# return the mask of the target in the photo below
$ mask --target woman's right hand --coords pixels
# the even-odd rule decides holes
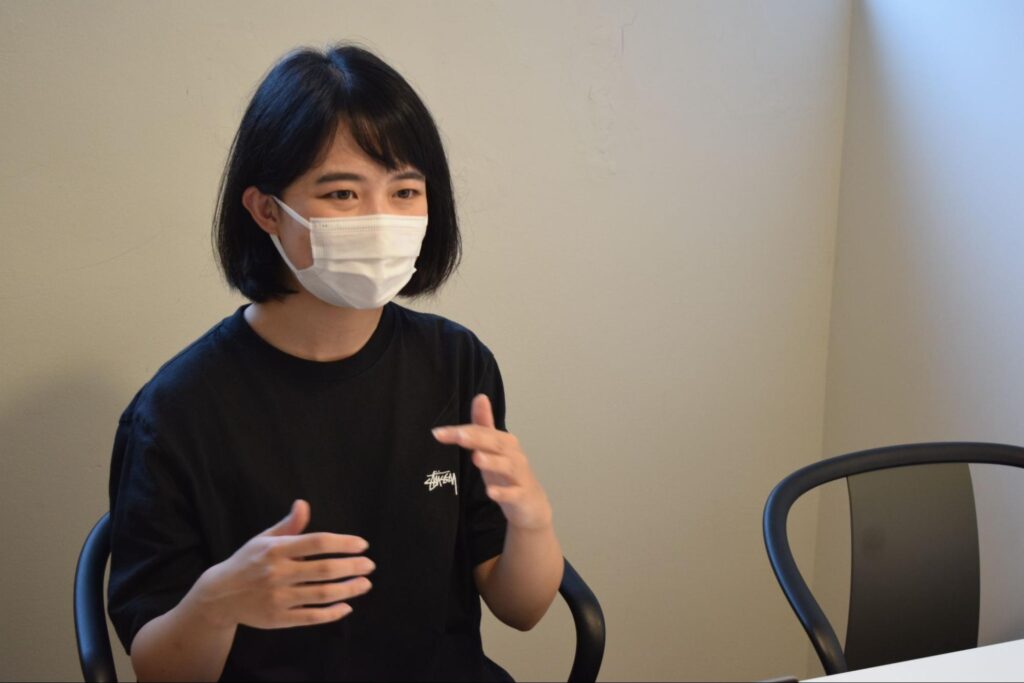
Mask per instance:
[[[362,538],[325,532],[302,534],[310,519],[310,505],[305,501],[296,499],[288,516],[275,525],[250,540],[226,560],[209,568],[198,580],[190,593],[200,614],[212,625],[225,628],[242,625],[263,629],[285,628],[325,623],[341,619],[353,611],[344,601],[370,591],[371,583],[365,576],[375,569],[374,563],[366,557],[306,560],[307,556],[330,554],[357,554],[365,552],[369,544]]]

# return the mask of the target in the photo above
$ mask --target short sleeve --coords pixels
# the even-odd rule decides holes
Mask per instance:
[[[471,558],[475,566],[501,554],[503,550],[507,526],[507,522],[499,505],[489,498],[479,469],[469,462],[468,483],[467,525]],[[491,402],[496,428],[506,432],[504,389],[499,369],[494,358],[490,356],[473,395],[482,393],[487,395]]]
[[[111,558],[107,612],[127,653],[138,631],[148,622],[176,606],[208,566],[192,500],[189,471],[184,461],[159,445],[155,432],[144,420],[125,415],[119,425],[114,444],[110,476]]]

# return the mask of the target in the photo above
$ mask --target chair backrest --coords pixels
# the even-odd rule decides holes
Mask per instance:
[[[74,588],[74,617],[79,656],[84,678],[86,682],[116,683],[117,677],[107,627],[104,600],[104,574],[110,550],[110,526],[109,513],[104,513],[86,539],[77,564]],[[564,559],[564,572],[559,591],[569,606],[575,625],[577,640],[575,656],[569,678],[570,682],[595,682],[602,663],[605,644],[605,622],[601,607],[595,595],[568,561]]]
[[[827,459],[796,471],[778,484],[767,499],[763,520],[766,549],[776,578],[812,643],[827,674],[968,647],[976,646],[978,618],[978,571],[977,534],[973,497],[967,464],[972,463],[1024,467],[1024,447],[983,443],[924,443],[877,448]],[[789,511],[797,498],[820,485],[846,478],[850,487],[853,552],[850,617],[846,652],[797,568],[789,544],[786,526]],[[945,469],[932,467],[928,486],[910,485],[911,466],[943,465]],[[896,482],[882,483],[881,471],[895,469]],[[942,618],[928,618],[939,610]]]

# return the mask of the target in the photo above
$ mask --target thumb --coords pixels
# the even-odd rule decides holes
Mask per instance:
[[[291,509],[288,515],[276,524],[259,535],[264,536],[288,536],[300,534],[308,524],[310,519],[310,504],[304,500],[299,499],[294,501]]]
[[[486,394],[479,394],[473,398],[471,411],[472,423],[478,425],[493,428],[495,427],[492,408],[489,398]]]

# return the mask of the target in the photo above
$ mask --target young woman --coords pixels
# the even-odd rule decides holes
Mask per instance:
[[[214,229],[220,260],[228,282],[251,300],[164,365],[134,398],[119,422],[111,468],[112,557],[109,592],[109,614],[140,680],[288,679],[487,680],[509,675],[484,656],[479,631],[481,595],[499,619],[524,631],[540,621],[556,594],[563,566],[550,505],[515,437],[505,432],[503,386],[493,355],[469,330],[441,317],[417,313],[391,302],[396,295],[412,297],[436,291],[458,265],[460,242],[448,165],[437,129],[426,107],[402,77],[372,53],[342,45],[323,53],[305,49],[286,56],[266,75],[243,116],[224,175]]]

